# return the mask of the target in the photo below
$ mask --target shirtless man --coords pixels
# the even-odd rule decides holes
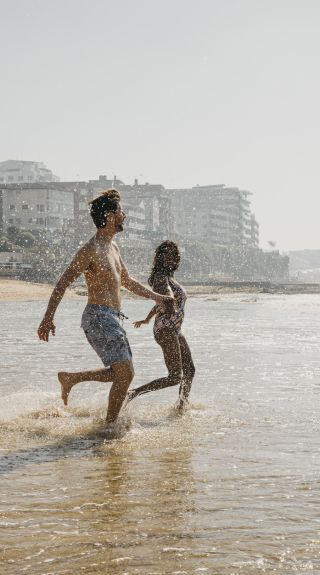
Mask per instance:
[[[160,295],[145,287],[130,276],[120,254],[119,250],[112,237],[117,233],[123,231],[123,224],[126,217],[120,206],[120,193],[116,190],[112,189],[105,192],[91,202],[91,216],[97,228],[96,234],[78,251],[68,267],[59,280],[52,293],[43,319],[38,329],[38,335],[41,340],[48,342],[50,332],[55,336],[54,314],[67,288],[83,273],[85,278],[88,290],[88,303],[83,313],[81,325],[90,344],[99,356],[105,367],[101,369],[77,372],[60,372],[58,376],[61,386],[62,401],[67,405],[70,391],[75,384],[85,381],[113,382],[110,391],[106,422],[107,427],[114,423],[118,415],[130,384],[134,376],[131,350],[124,330],[121,324],[121,299],[120,290],[121,286],[142,297],[152,299],[157,303],[171,309],[173,299]]]

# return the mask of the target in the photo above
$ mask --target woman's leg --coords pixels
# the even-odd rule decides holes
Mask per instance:
[[[156,336],[156,341],[161,347],[166,365],[168,370],[168,376],[157,379],[149,383],[129,391],[128,396],[129,401],[142,394],[176,385],[181,384],[182,372],[182,361],[178,336],[175,332],[167,328],[163,328]]]
[[[179,342],[182,361],[183,377],[182,382],[180,386],[179,393],[179,401],[186,402],[188,398],[195,373],[195,369],[190,349],[188,344],[184,336],[180,333],[178,337]]]

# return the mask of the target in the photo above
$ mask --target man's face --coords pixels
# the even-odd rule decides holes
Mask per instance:
[[[123,231],[124,227],[124,221],[126,217],[126,216],[122,209],[121,205],[120,203],[117,209],[114,213],[114,224],[116,232],[120,232]]]

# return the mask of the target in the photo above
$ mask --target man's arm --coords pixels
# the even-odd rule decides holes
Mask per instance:
[[[142,284],[133,278],[129,276],[129,273],[121,257],[120,256],[121,266],[121,285],[133,293],[139,296],[156,301],[157,304],[163,304],[167,301],[173,301],[172,293],[167,289],[160,291],[154,291],[146,287]]]
[[[86,245],[78,251],[76,255],[58,281],[50,297],[46,311],[38,329],[38,335],[41,340],[48,341],[50,332],[55,336],[55,325],[53,321],[54,315],[57,308],[66,290],[82,272],[86,270],[91,260],[89,247]]]
[[[121,282],[122,286],[133,293],[139,296],[156,301],[156,303],[161,304],[164,298],[159,294],[148,288],[133,278],[132,279],[129,275],[124,278],[122,274]]]

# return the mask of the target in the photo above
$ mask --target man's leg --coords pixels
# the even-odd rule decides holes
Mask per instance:
[[[103,368],[101,369],[93,370],[77,372],[58,372],[58,378],[61,385],[61,396],[66,406],[68,403],[68,397],[71,390],[73,386],[81,382],[88,381],[110,382],[113,381],[113,377],[112,368]]]
[[[134,375],[133,365],[131,361],[126,361],[119,363],[112,364],[112,379],[113,383],[110,390],[106,422],[107,426],[116,420],[121,408],[131,382],[132,382]]]

